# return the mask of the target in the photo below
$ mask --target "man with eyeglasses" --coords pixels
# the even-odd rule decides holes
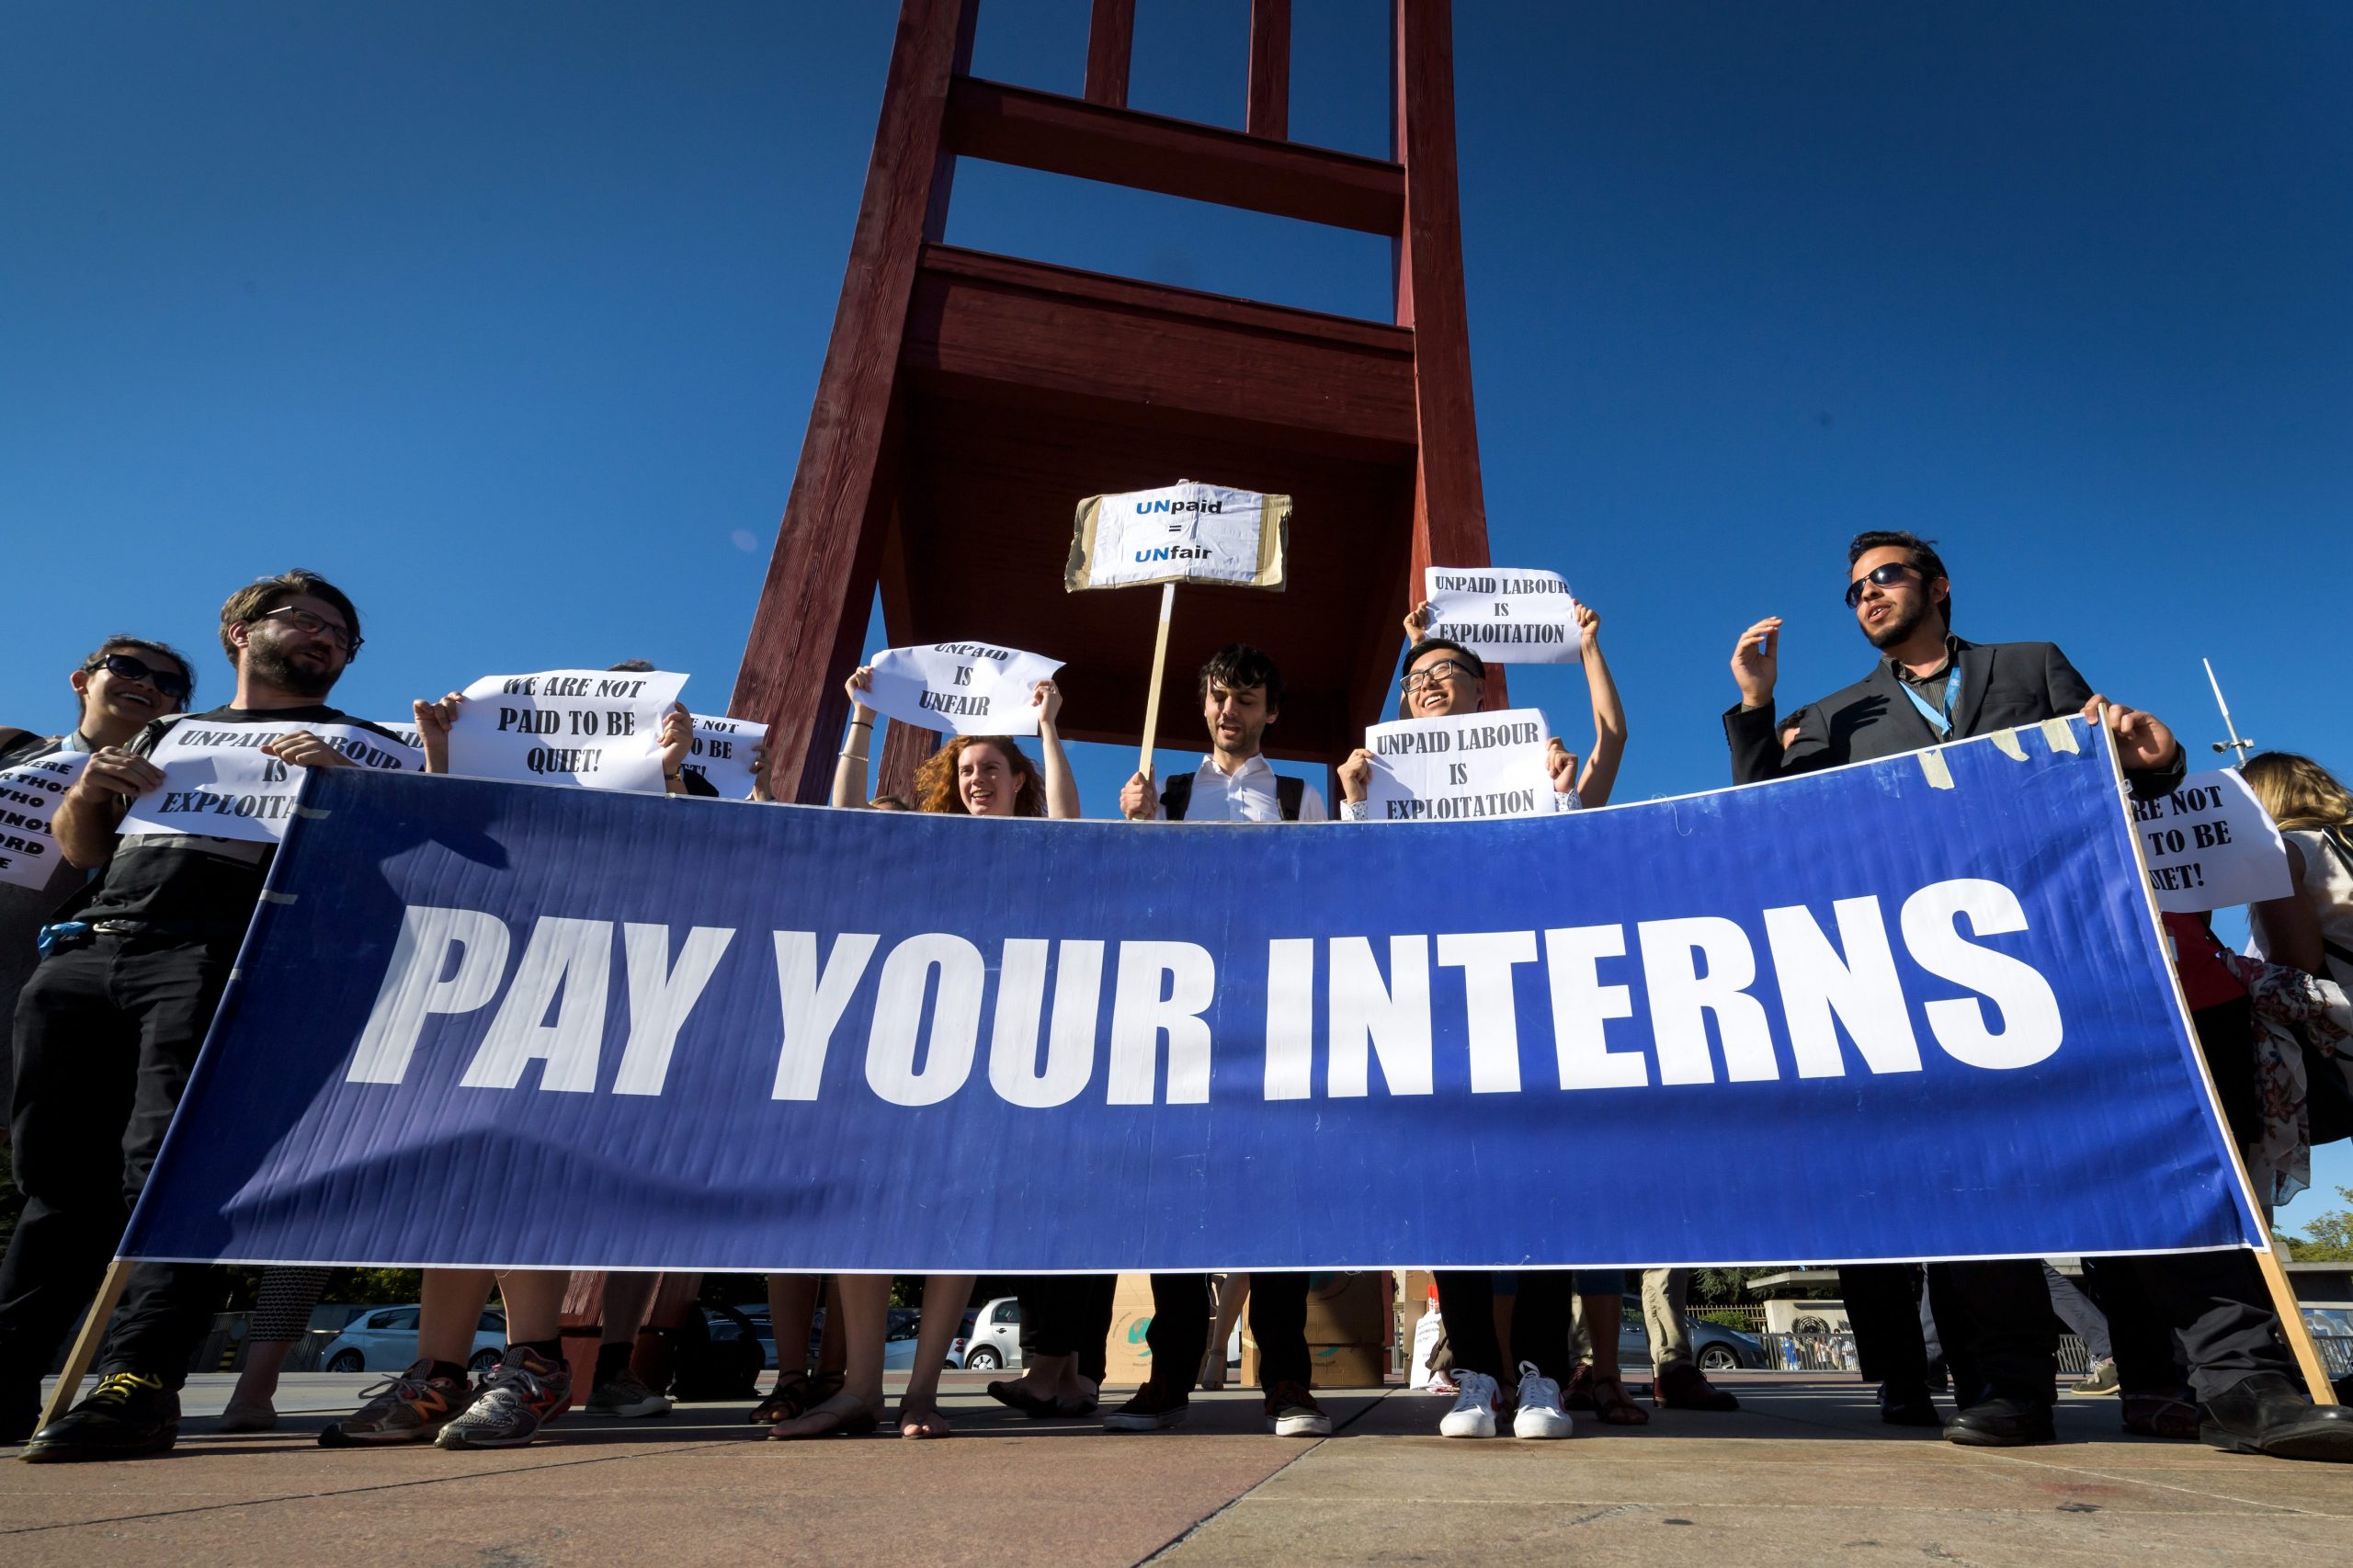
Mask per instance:
[[[1723,716],[1735,782],[1745,783],[1906,753],[1951,741],[2075,714],[2097,720],[2104,707],[2131,791],[2143,798],[2166,793],[2186,771],[2184,752],[2163,722],[2098,697],[2055,645],[2045,642],[1972,644],[1951,633],[1951,582],[1932,543],[1904,531],[1868,531],[1850,541],[1846,602],[1881,659],[1864,679],[1808,706],[1786,750],[1775,728],[1773,700],[1781,618],[1766,618],[1743,631],[1730,664],[1742,700]],[[2293,1458],[2353,1460],[2353,1411],[2313,1407],[2303,1395],[2259,1275],[2245,1253],[2163,1255],[2115,1260],[2116,1298],[2138,1317],[2139,1342],[2171,1346],[2187,1369],[2196,1421],[2169,1423],[2163,1409],[2125,1410],[2129,1429],[2159,1436],[2198,1436],[2216,1447]],[[1962,1410],[1943,1430],[1955,1443],[2000,1447],[2053,1441],[2056,1333],[2039,1259],[1929,1264],[1928,1292]],[[1842,1268],[1842,1287],[1867,1379],[1880,1381],[1883,1418],[1899,1425],[1936,1424],[1909,1265]]]
[[[165,776],[149,758],[176,718],[157,717],[125,744],[98,746],[51,824],[65,858],[96,873],[43,931],[44,955],[18,999],[14,1036],[17,1080],[13,1119],[16,1173],[27,1204],[0,1267],[0,1442],[23,1440],[36,1417],[40,1377],[98,1284],[171,1119],[274,855],[269,846],[177,834],[117,834],[131,798],[158,788]],[[179,1387],[222,1297],[222,1274],[210,1266],[146,1263],[134,1269],[98,1366],[97,1390],[33,1437],[21,1457],[37,1461],[122,1457],[166,1451],[176,1438]],[[221,643],[238,673],[233,702],[200,716],[207,724],[347,725],[386,733],[323,702],[361,643],[357,611],[343,592],[314,574],[297,570],[257,582],[230,597],[221,614]],[[290,767],[348,766],[342,755],[309,729],[292,728],[265,748]]]
[[[79,704],[76,723],[70,732],[57,736],[0,727],[0,767],[11,767],[57,754],[88,754],[126,744],[151,721],[181,710],[194,680],[183,654],[163,643],[119,635],[106,640],[67,678]],[[39,959],[38,933],[54,910],[88,875],[59,856],[46,882],[37,888],[0,883],[0,1113],[10,1103],[13,1057],[6,1035],[18,994]]]

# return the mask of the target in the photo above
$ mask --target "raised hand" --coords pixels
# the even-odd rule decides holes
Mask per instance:
[[[1568,793],[1576,790],[1579,774],[1580,759],[1576,754],[1568,750],[1556,736],[1548,741],[1545,762],[1556,793]]]
[[[1123,786],[1120,797],[1121,809],[1124,816],[1132,821],[1153,821],[1156,814],[1156,801],[1149,774],[1138,770]]]
[[[1768,617],[1752,625],[1741,636],[1731,661],[1732,672],[1740,690],[1745,708],[1770,708],[1778,675],[1778,634],[1783,621],[1778,617]]]
[[[2098,723],[2102,708],[2106,709],[2108,728],[2114,734],[2121,766],[2127,769],[2152,770],[2170,767],[2179,751],[2178,744],[2170,728],[2154,715],[2109,702],[2104,696],[2095,694],[2081,710],[2081,716]]]
[[[1063,701],[1063,695],[1055,682],[1042,679],[1035,684],[1031,697],[1031,705],[1038,718],[1041,731],[1055,727]]]
[[[693,738],[693,720],[682,701],[677,701],[663,717],[657,743],[665,777],[677,775],[687,756],[690,754]]]
[[[1404,634],[1409,644],[1419,640],[1426,635],[1434,619],[1434,613],[1428,601],[1425,600],[1416,604],[1405,616],[1402,624]]]
[[[1352,803],[1360,802],[1367,799],[1372,769],[1371,753],[1358,747],[1336,771],[1345,801]]]

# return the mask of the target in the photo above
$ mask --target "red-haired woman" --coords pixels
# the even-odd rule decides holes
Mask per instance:
[[[1042,773],[1010,738],[957,735],[919,767],[916,779],[916,810],[983,816],[1075,818],[1079,813],[1077,790],[1055,725],[1063,698],[1053,682],[1040,681],[1031,693],[1044,765]],[[848,1362],[842,1388],[771,1427],[771,1437],[788,1438],[870,1431],[878,1424],[882,1407],[881,1373],[890,1278],[882,1275],[842,1275],[836,1278]],[[900,1405],[899,1435],[915,1438],[947,1437],[952,1430],[937,1405],[938,1378],[974,1284],[972,1276],[936,1274],[926,1277],[914,1369]],[[854,710],[835,775],[833,801],[835,806],[882,805],[881,799],[865,802],[868,751],[876,716],[859,699],[870,687],[871,667],[862,665],[847,683]],[[772,1301],[779,1283],[795,1298],[805,1292],[813,1307],[813,1279],[786,1276],[771,1278]],[[785,1323],[775,1319],[779,1353],[787,1343]]]

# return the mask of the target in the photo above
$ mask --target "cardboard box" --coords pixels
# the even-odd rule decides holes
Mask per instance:
[[[1386,1270],[1357,1273],[1311,1273],[1304,1331],[1308,1343],[1325,1346],[1388,1344],[1393,1333],[1391,1301],[1392,1278]]]
[[[1112,1305],[1111,1324],[1107,1337],[1105,1385],[1140,1385],[1150,1377],[1152,1358],[1145,1337],[1154,1311],[1150,1274],[1124,1272],[1118,1277]]]
[[[1309,1386],[1313,1389],[1381,1387],[1388,1379],[1390,1355],[1388,1345],[1309,1345],[1308,1348],[1310,1362]],[[1240,1386],[1256,1389],[1259,1383],[1258,1348],[1245,1332],[1243,1346]]]

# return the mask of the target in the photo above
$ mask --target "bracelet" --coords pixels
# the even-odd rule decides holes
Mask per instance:
[[[869,758],[866,753],[856,753],[845,750],[836,754],[840,759],[862,763],[867,762]]]
[[[849,727],[856,728],[865,728],[871,729],[873,724],[872,720],[861,721],[853,719],[849,723]]]
[[[665,772],[664,777],[666,781],[681,781],[683,777],[682,773],[674,773]]]

